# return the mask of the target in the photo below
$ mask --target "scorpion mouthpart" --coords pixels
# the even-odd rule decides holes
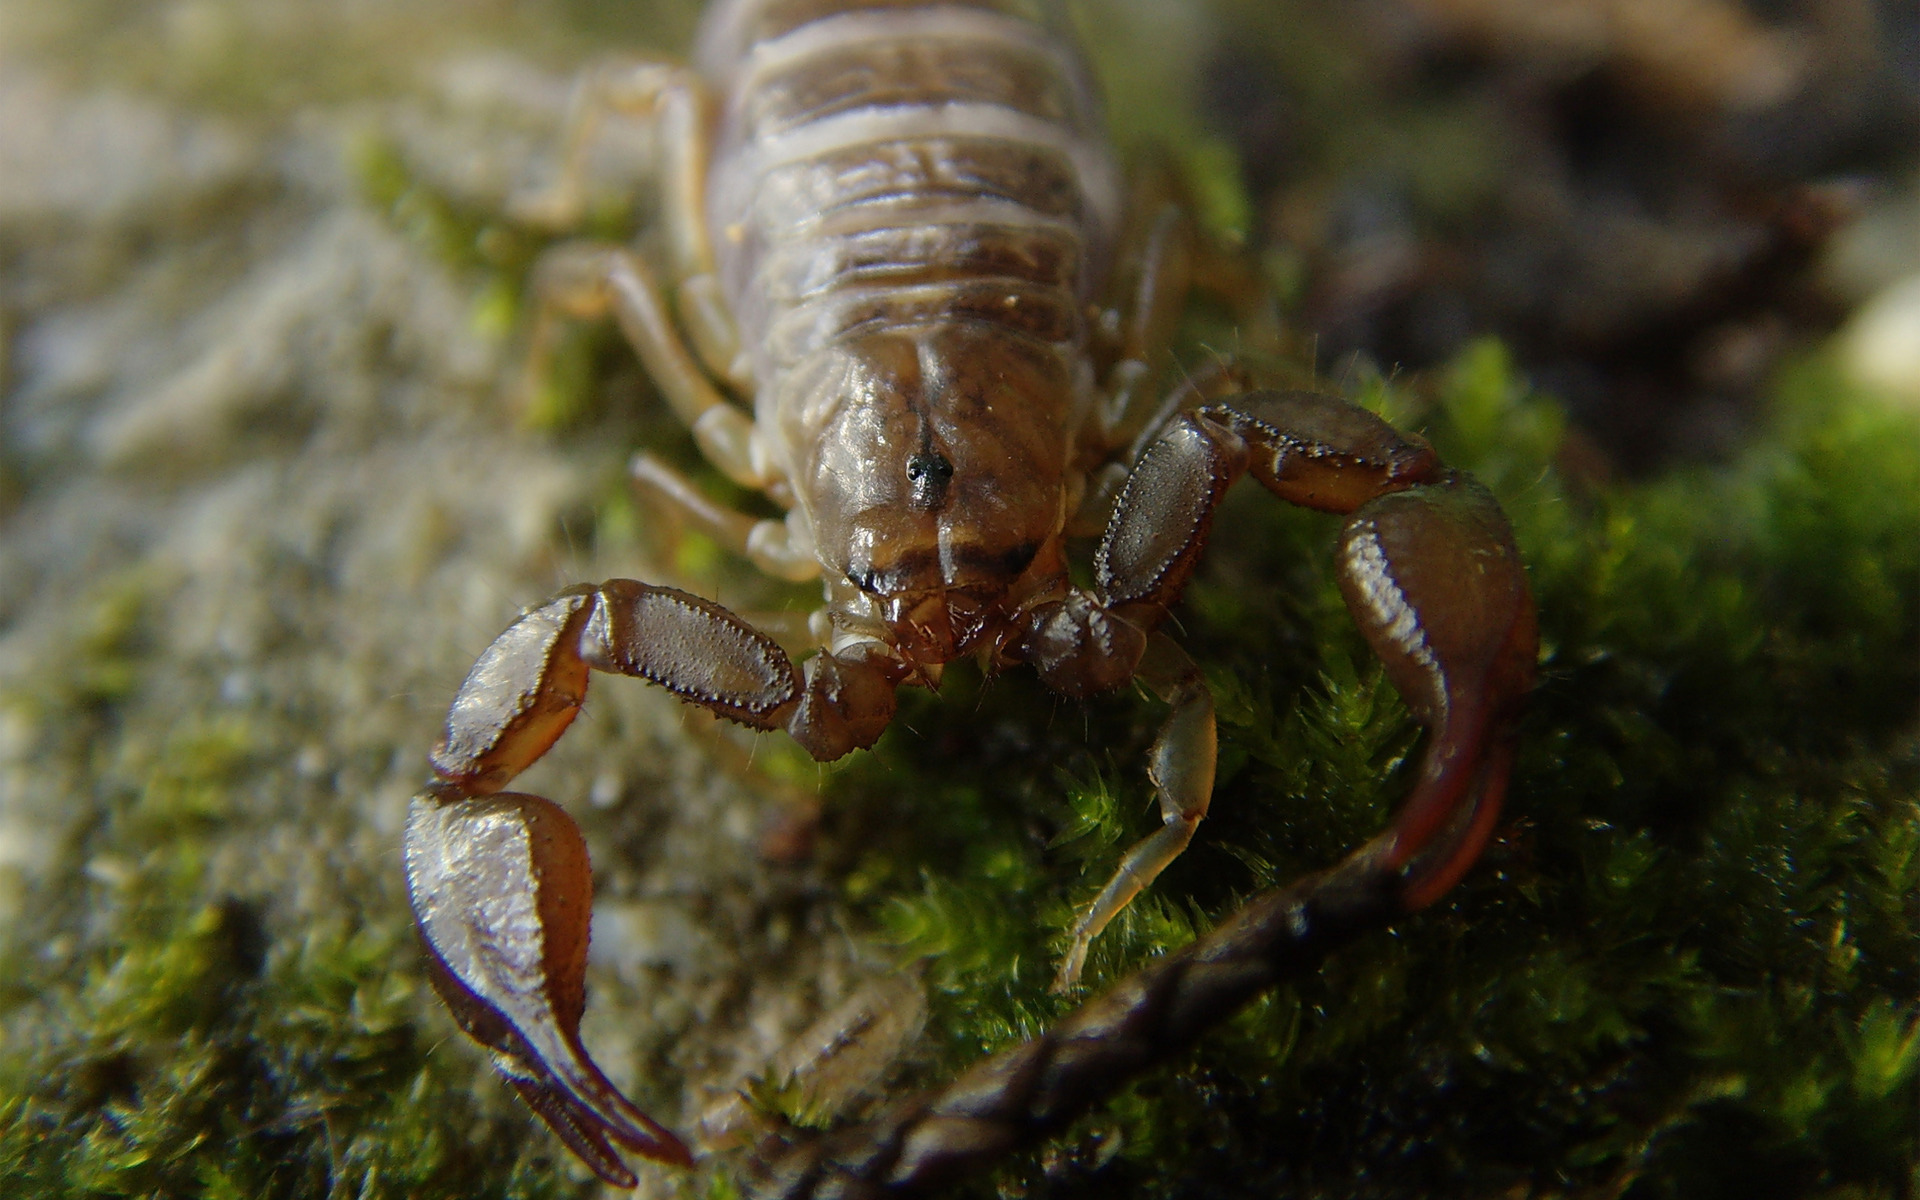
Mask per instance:
[[[885,603],[885,618],[898,648],[912,661],[930,664],[948,663],[971,649],[986,634],[994,614],[991,604],[967,589],[937,588],[889,597]]]

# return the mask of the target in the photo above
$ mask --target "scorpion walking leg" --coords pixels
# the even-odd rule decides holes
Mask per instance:
[[[1283,352],[1282,324],[1272,284],[1265,279],[1244,246],[1224,245],[1201,237],[1195,241],[1192,263],[1193,289],[1214,296],[1235,315],[1235,350],[1273,357]]]
[[[1157,373],[1153,365],[1169,348],[1193,290],[1215,295],[1237,316],[1236,340],[1265,355],[1280,349],[1279,321],[1269,288],[1247,264],[1244,252],[1221,246],[1197,231],[1176,179],[1164,168],[1149,167],[1136,173],[1129,210],[1137,215],[1122,235],[1118,276],[1123,293],[1120,306],[1103,314],[1103,348],[1113,359],[1102,382],[1101,437],[1105,446],[1115,448],[1134,437],[1149,438],[1179,406],[1178,389],[1168,395],[1165,403],[1148,412]],[[1242,373],[1223,363],[1217,374],[1239,377]],[[1200,367],[1189,384],[1207,372]],[[1233,390],[1246,391],[1245,381]]]
[[[1189,291],[1192,232],[1185,212],[1175,204],[1163,204],[1141,228],[1129,231],[1129,241],[1134,242],[1127,273],[1130,293],[1117,317],[1115,361],[1102,385],[1107,398],[1101,417],[1103,441],[1110,446],[1123,443],[1139,426],[1153,377],[1152,362],[1167,348],[1184,309]]]
[[[529,380],[543,377],[552,349],[558,315],[588,320],[612,312],[669,406],[691,429],[703,453],[730,479],[752,490],[768,490],[775,478],[747,413],[729,401],[709,379],[673,320],[656,275],[643,259],[629,248],[605,243],[565,242],[546,252],[536,264],[533,280],[538,309],[528,359]]]
[[[698,420],[718,397],[700,376],[700,366],[744,391],[752,383],[740,354],[739,337],[719,287],[703,196],[711,150],[711,100],[699,76],[686,68],[660,63],[609,64],[584,75],[575,91],[564,134],[561,167],[552,185],[516,199],[510,207],[518,218],[555,229],[577,225],[585,206],[586,153],[602,117],[610,111],[651,120],[665,148],[662,195],[674,275],[679,278],[676,328],[661,288],[643,262],[626,250],[587,243],[565,243],[547,252],[534,272],[537,314],[528,366],[530,379],[538,381],[551,354],[556,312],[576,317],[600,316],[615,303],[634,311],[621,322],[655,379],[688,423]],[[729,457],[714,459],[732,477],[737,472],[727,464],[746,461],[735,430],[720,439]],[[694,346],[691,354],[681,340],[681,327]],[[624,269],[632,278],[615,278]]]
[[[710,371],[741,395],[751,394],[755,383],[750,362],[743,354],[738,330],[716,274],[703,273],[686,278],[680,285],[676,298],[679,319],[701,360]]]
[[[1202,937],[1151,962],[1041,1035],[981,1061],[947,1086],[895,1102],[871,1120],[827,1133],[767,1137],[747,1158],[743,1192],[754,1200],[816,1200],[927,1195],[991,1164],[1010,1150],[1057,1133],[1138,1074],[1193,1045],[1204,1033],[1268,987],[1309,974],[1331,952],[1390,921],[1398,909],[1396,881],[1352,857],[1334,868],[1263,893]]]
[[[650,500],[670,509],[726,550],[745,558],[770,575],[797,583],[817,579],[820,568],[811,533],[801,509],[792,509],[784,520],[755,518],[712,501],[682,474],[652,454],[641,451],[630,460],[629,475],[636,489]]]
[[[1104,318],[1113,362],[1102,381],[1092,442],[1108,455],[1133,439],[1129,449],[1090,473],[1088,489],[1068,524],[1073,536],[1098,536],[1132,463],[1160,426],[1174,413],[1248,387],[1245,375],[1229,360],[1215,359],[1184,375],[1157,407],[1147,411],[1158,374],[1150,364],[1164,356],[1188,298],[1194,238],[1190,220],[1181,206],[1164,201],[1138,206],[1155,212],[1154,218],[1129,228],[1124,239],[1122,280],[1125,293],[1123,305],[1107,311]]]
[[[522,616],[481,655],[453,701],[443,738],[430,757],[438,779],[412,800],[407,828],[406,859],[411,901],[430,958],[432,982],[462,1028],[492,1053],[497,1069],[558,1136],[608,1182],[631,1187],[635,1179],[614,1146],[660,1161],[687,1164],[687,1148],[618,1093],[588,1056],[579,1039],[592,875],[578,829],[561,809],[544,799],[500,790],[550,748],[579,711],[591,670],[645,678],[723,717],[763,730],[786,725],[816,757],[827,758],[873,742],[892,714],[894,676],[885,662],[817,655],[802,674],[775,642],[717,604],[673,589],[615,580],[570,590]]]
[[[1157,633],[1151,640],[1135,677],[1173,706],[1150,753],[1148,774],[1156,789],[1163,826],[1132,847],[1076,925],[1052,988],[1057,992],[1068,990],[1078,981],[1091,941],[1146,887],[1186,849],[1210,805],[1217,759],[1215,710],[1211,695],[1196,665],[1173,641]]]
[[[644,62],[610,62],[583,74],[577,82],[565,121],[559,172],[547,187],[517,196],[508,204],[513,217],[555,230],[576,227],[585,211],[587,154],[601,120],[608,112],[651,120],[664,149],[665,205],[676,267],[684,278],[714,271],[710,237],[704,221],[703,191],[710,151],[709,114],[711,103],[704,83],[694,71],[671,63]]]

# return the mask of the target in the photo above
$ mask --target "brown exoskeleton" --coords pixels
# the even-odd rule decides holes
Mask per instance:
[[[1429,735],[1417,783],[1389,830],[1348,860],[1410,910],[1441,896],[1477,857],[1496,816],[1510,761],[1505,731],[1531,680],[1536,638],[1532,602],[1505,518],[1484,489],[1369,413],[1317,392],[1192,393],[1152,425],[1142,384],[1189,287],[1188,241],[1177,213],[1126,215],[1086,71],[1068,43],[1007,0],[726,0],[708,14],[695,71],[656,65],[599,72],[583,87],[563,182],[536,207],[557,218],[576,207],[577,158],[595,114],[609,108],[650,115],[667,139],[676,292],[631,248],[573,243],[551,252],[535,275],[545,313],[614,314],[666,397],[719,470],[787,508],[784,520],[757,520],[721,509],[652,458],[636,460],[636,478],[734,550],[782,577],[824,581],[819,650],[798,667],[774,640],[712,601],[627,579],[571,589],[524,614],[483,653],[459,691],[407,827],[408,882],[438,992],[531,1108],[606,1181],[634,1181],[615,1146],[669,1163],[689,1163],[689,1150],[609,1085],[579,1042],[591,874],[580,832],[554,803],[500,790],[551,746],[579,711],[591,670],[648,678],[687,701],[758,730],[784,729],[820,761],[872,745],[892,719],[898,686],[937,684],[943,664],[970,655],[994,670],[1028,663],[1058,692],[1081,697],[1135,680],[1172,705],[1148,763],[1165,824],[1127,853],[1075,929],[1056,986],[1075,985],[1089,942],[1187,846],[1208,807],[1215,771],[1215,710],[1199,670],[1157,627],[1194,569],[1224,491],[1246,472],[1288,502],[1350,515],[1339,544],[1339,576],[1353,616]],[[1087,507],[1106,511],[1090,590],[1069,583],[1064,545],[1071,518]],[[1126,473],[1117,490],[1089,484],[1118,459]],[[1119,275],[1128,281],[1111,320],[1100,319]]]

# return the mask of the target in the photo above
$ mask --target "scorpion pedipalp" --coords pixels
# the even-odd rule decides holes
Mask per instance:
[[[1175,419],[1148,445],[1119,495],[1096,557],[1094,594],[1048,610],[1054,626],[1070,618],[1087,627],[1082,637],[1051,629],[1051,644],[1069,647],[1039,663],[1050,682],[1110,678],[1117,667],[1140,663],[1137,678],[1174,706],[1152,751],[1151,769],[1164,825],[1129,851],[1076,926],[1055,983],[1057,991],[1076,984],[1090,941],[1186,847],[1210,803],[1215,760],[1213,706],[1198,670],[1159,636],[1144,659],[1136,644],[1118,664],[1112,638],[1091,636],[1102,626],[1122,621],[1151,629],[1177,598],[1204,550],[1217,506],[1235,479],[1250,472],[1278,497],[1301,506],[1347,515],[1337,574],[1349,608],[1397,690],[1430,731],[1418,782],[1388,832],[1361,850],[1404,878],[1399,894],[1409,910],[1443,895],[1477,857],[1496,818],[1511,758],[1503,742],[1508,721],[1531,685],[1537,635],[1532,601],[1510,529],[1492,495],[1469,477],[1445,468],[1423,440],[1402,435],[1372,413],[1319,393],[1259,391],[1215,403]]]
[[[768,729],[800,706],[800,676],[781,647],[715,603],[672,589],[615,579],[597,587],[575,588],[524,614],[482,653],[454,701],[432,763],[441,780],[414,797],[405,837],[409,893],[436,989],[465,1032],[492,1052],[497,1069],[547,1125],[605,1181],[631,1187],[635,1178],[613,1145],[662,1162],[687,1165],[692,1157],[682,1142],[627,1101],[586,1053],[579,1038],[592,892],[591,868],[579,829],[563,810],[543,798],[498,790],[550,748],[579,711],[590,669],[643,677],[730,719]]]
[[[1538,636],[1534,606],[1506,520],[1490,494],[1470,477],[1443,470],[1433,482],[1376,498],[1356,511],[1341,538],[1339,581],[1351,611],[1402,698],[1430,731],[1418,779],[1387,833],[1376,843],[1384,866],[1405,872],[1402,900],[1408,909],[1423,907],[1445,893],[1479,855],[1497,816],[1511,762],[1508,726],[1532,684]]]
[[[577,1031],[582,1012],[592,886],[585,845],[574,822],[558,807],[539,797],[509,793],[473,798],[446,784],[426,788],[411,804],[405,845],[409,885],[419,930],[430,952],[430,978],[462,1029],[492,1052],[497,1069],[550,1128],[605,1180],[632,1187],[635,1178],[608,1142],[657,1161],[689,1166],[692,1155],[678,1138],[632,1105],[605,1077],[583,1048]]]
[[[590,670],[646,679],[715,714],[760,730],[784,726],[818,758],[833,758],[874,742],[892,714],[898,671],[855,646],[842,656],[818,655],[800,672],[777,642],[714,602],[674,589],[618,579],[566,591],[524,614],[483,652],[457,694],[432,761],[439,780],[413,798],[405,836],[409,895],[436,989],[463,1030],[492,1053],[499,1073],[562,1140],[605,1181],[631,1187],[635,1177],[613,1146],[659,1161],[686,1166],[693,1160],[685,1144],[626,1100],[594,1063],[579,1039],[592,893],[591,867],[580,831],[562,809],[542,797],[498,791],[552,747],[583,704]]]

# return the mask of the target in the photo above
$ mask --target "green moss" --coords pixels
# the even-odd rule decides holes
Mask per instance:
[[[138,695],[155,684],[150,631],[163,580],[137,571],[104,584],[45,650],[45,670],[63,685],[4,696],[42,731],[37,777],[85,780],[96,808],[45,865],[51,883],[0,938],[0,1195],[91,1197],[543,1196],[573,1194],[580,1183],[548,1161],[516,1116],[475,1100],[473,1064],[430,1052],[432,1037],[421,1029],[417,946],[402,911],[369,916],[350,907],[301,929],[268,928],[263,902],[209,889],[210,857],[234,850],[228,834],[251,821],[247,798],[270,774],[288,736],[266,715],[188,707],[160,728],[125,717]]]
[[[1911,904],[1920,887],[1920,763],[1912,736],[1920,687],[1920,442],[1910,418],[1853,395],[1818,357],[1782,379],[1773,429],[1735,464],[1628,487],[1576,485],[1554,466],[1563,426],[1552,402],[1528,395],[1498,346],[1476,346],[1434,382],[1359,390],[1498,491],[1530,562],[1543,620],[1542,682],[1527,717],[1508,821],[1483,864],[1449,900],[1334,960],[1321,975],[1262,1002],[1173,1068],[1148,1077],[1058,1146],[976,1190],[1039,1195],[1380,1195],[1598,1190],[1631,1196],[1909,1195],[1920,1158],[1920,938]],[[1141,764],[1160,706],[1131,697],[1065,706],[1018,676],[996,681],[982,700],[969,676],[940,701],[916,702],[836,804],[856,902],[908,955],[925,955],[936,993],[931,1028],[946,1048],[929,1079],[1044,1026],[1062,1009],[1044,990],[1071,913],[1154,818]],[[1096,946],[1089,975],[1109,980],[1210,924],[1250,892],[1334,859],[1378,828],[1403,788],[1418,733],[1347,622],[1328,570],[1335,521],[1286,510],[1250,488],[1239,492],[1177,622],[1219,693],[1224,758],[1211,816],[1189,854]]]
[[[1185,1057],[1103,1106],[1057,1146],[1014,1162],[973,1194],[1229,1196],[1603,1191],[1624,1196],[1910,1195],[1920,1154],[1920,935],[1920,765],[1913,734],[1920,683],[1920,456],[1911,419],[1851,395],[1818,357],[1783,377],[1771,430],[1736,462],[1630,487],[1575,483],[1555,467],[1562,425],[1554,405],[1527,393],[1498,347],[1480,345],[1432,380],[1363,381],[1357,393],[1489,480],[1515,521],[1543,612],[1542,681],[1525,721],[1509,817],[1481,867],[1447,900],[1252,1007]],[[576,1194],[582,1179],[463,1053],[429,1053],[416,948],[399,912],[347,910],[309,929],[265,928],[255,901],[205,891],[208,830],[246,817],[243,797],[286,741],[266,719],[215,710],[154,735],[115,726],[116,707],[140,685],[154,580],[124,579],[79,610],[61,656],[79,683],[42,694],[35,719],[79,729],[60,751],[90,764],[104,798],[72,883],[99,934],[48,957],[24,927],[8,940],[0,1071],[0,1190],[12,1195],[519,1196]],[[1074,912],[1155,818],[1142,764],[1164,707],[1133,693],[1065,703],[1021,671],[989,681],[961,664],[935,696],[912,690],[889,737],[832,773],[820,864],[865,934],[924,964],[931,994],[929,1045],[903,1085],[933,1081],[1056,1020],[1069,1004],[1045,990]],[[1175,625],[1216,688],[1223,736],[1220,788],[1195,847],[1096,944],[1088,972],[1096,986],[1195,936],[1255,890],[1331,861],[1377,829],[1404,788],[1419,734],[1350,625],[1330,577],[1334,522],[1241,488]]]
[[[10,691],[5,698],[9,704],[19,706],[37,719],[52,714],[95,712],[128,696],[139,682],[139,666],[149,639],[147,624],[150,600],[159,583],[153,571],[132,570],[117,574],[95,587],[61,636],[53,658],[59,664],[48,673],[47,687]]]
[[[382,213],[395,229],[470,281],[474,297],[470,318],[475,332],[501,340],[528,337],[533,320],[530,274],[539,254],[560,238],[515,222],[498,210],[450,194],[423,178],[392,141],[366,134],[349,145],[350,170],[364,200]],[[523,383],[525,393],[511,396],[521,426],[545,435],[575,432],[606,413],[610,393],[634,374],[632,351],[609,322],[555,321],[542,364]],[[565,236],[623,242],[633,233],[635,214],[629,206],[615,205],[590,212],[581,227]]]
[[[227,902],[174,913],[142,912],[153,933],[132,936],[122,952],[100,956],[71,987],[55,995],[59,1024],[32,1056],[7,1055],[0,1101],[0,1181],[9,1195],[132,1196],[381,1196],[554,1195],[568,1191],[563,1175],[515,1165],[511,1138],[492,1143],[471,1134],[480,1117],[462,1097],[472,1075],[458,1064],[429,1058],[412,1019],[414,979],[390,973],[404,930],[320,928],[288,945],[266,946],[256,918],[243,904]]]

